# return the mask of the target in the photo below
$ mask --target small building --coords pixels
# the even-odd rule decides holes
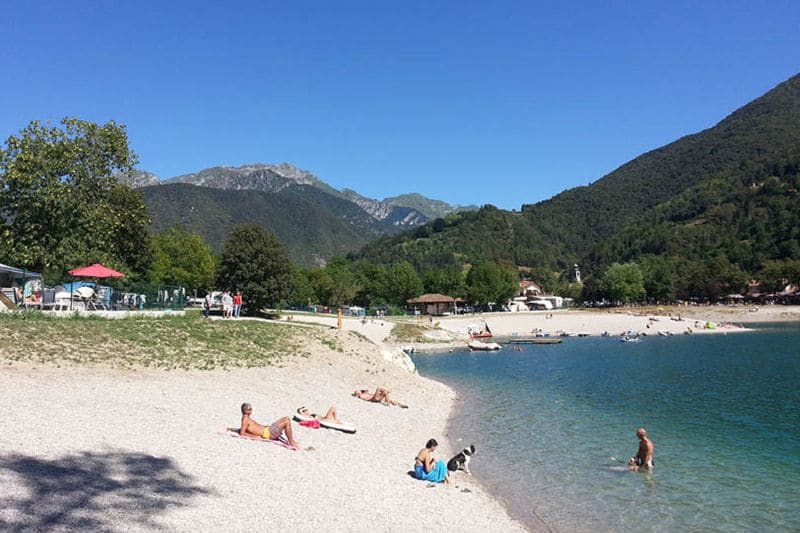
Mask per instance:
[[[455,312],[455,298],[437,293],[430,293],[424,294],[416,298],[407,300],[408,304],[418,310],[423,314],[434,315],[441,315]]]
[[[519,282],[519,296],[528,298],[532,298],[538,296],[542,294],[542,290],[540,286],[536,283],[530,280],[523,280]]]

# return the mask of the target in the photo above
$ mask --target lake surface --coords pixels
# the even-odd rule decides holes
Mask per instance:
[[[756,332],[647,338],[639,343],[620,343],[618,338],[569,338],[561,345],[522,346],[522,351],[512,351],[510,345],[495,353],[418,354],[414,359],[421,374],[450,384],[461,397],[448,431],[454,450],[474,442],[478,450],[471,464],[473,474],[506,504],[512,514],[535,530],[569,531],[646,530],[741,530],[768,531],[800,529],[800,326],[761,324]],[[636,453],[638,443],[634,431],[644,426],[655,445],[654,473],[631,473],[620,463]]]

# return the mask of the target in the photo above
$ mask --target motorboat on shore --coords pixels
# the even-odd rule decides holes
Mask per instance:
[[[499,344],[494,342],[485,342],[478,340],[471,340],[467,343],[470,350],[475,351],[494,351],[499,350],[503,347]]]
[[[467,331],[470,339],[477,339],[492,338],[493,336],[488,324],[484,323],[483,327],[475,326],[473,325],[467,326]]]

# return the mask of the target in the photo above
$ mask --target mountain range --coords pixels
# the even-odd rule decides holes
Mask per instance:
[[[399,235],[381,237],[351,257],[385,264],[407,259],[420,270],[491,260],[563,271],[576,261],[596,271],[612,262],[650,256],[679,259],[714,259],[752,273],[768,260],[800,259],[800,75],[796,75],[734,112],[709,129],[682,138],[637,157],[588,186],[569,189],[545,201],[522,207],[521,212],[505,211],[487,205],[475,212],[455,213]]]
[[[368,198],[350,189],[338,190],[311,173],[288,163],[274,164],[257,163],[237,167],[219,166],[163,180],[154,174],[139,170],[117,177],[123,182],[142,191],[153,220],[152,229],[157,232],[176,225],[201,234],[217,252],[234,225],[246,222],[257,222],[274,232],[285,243],[294,261],[307,266],[323,263],[331,256],[353,251],[379,236],[395,234],[457,211],[478,209],[474,206],[456,206],[416,194],[408,194],[382,200]]]

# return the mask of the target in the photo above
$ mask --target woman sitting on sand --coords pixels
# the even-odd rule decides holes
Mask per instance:
[[[420,451],[415,459],[415,465],[414,470],[416,478],[422,480],[437,483],[449,483],[447,467],[443,460],[434,460],[432,453],[438,447],[438,442],[434,439],[430,439],[426,444],[425,448]]]
[[[382,387],[377,387],[373,394],[369,393],[368,389],[360,389],[353,392],[352,396],[369,402],[382,403],[385,405],[394,405],[403,408],[409,408],[407,406],[389,398],[390,391]]]

